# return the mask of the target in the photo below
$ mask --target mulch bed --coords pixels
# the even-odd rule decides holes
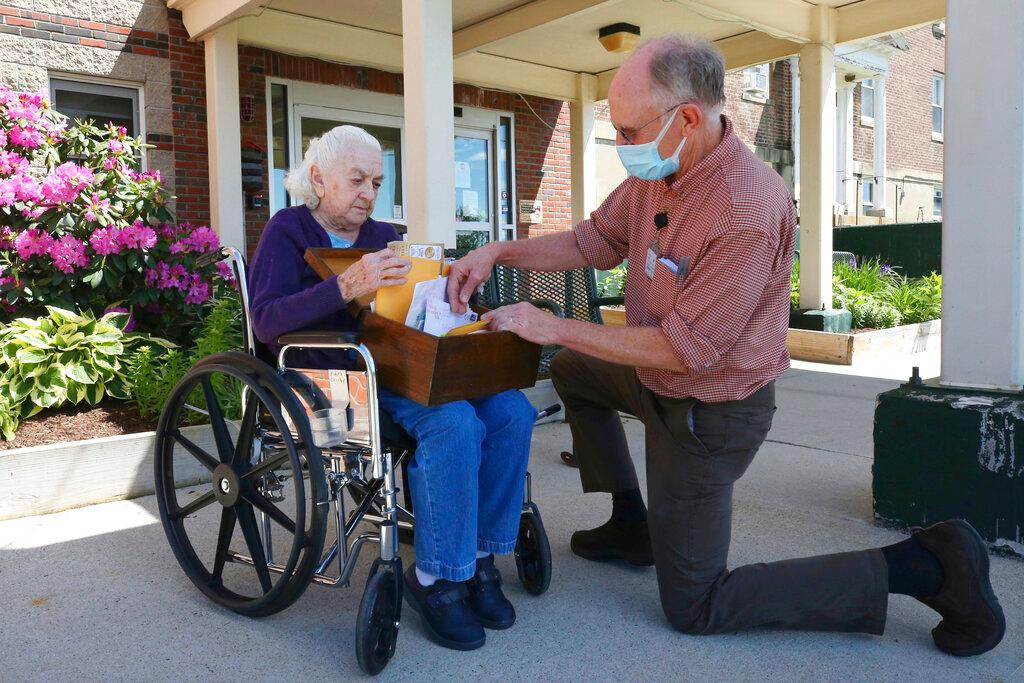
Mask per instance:
[[[0,451],[23,447],[47,445],[57,443],[155,430],[156,421],[142,418],[130,404],[112,401],[106,401],[95,407],[86,405],[72,406],[56,411],[46,411],[21,422],[13,441],[0,440]]]

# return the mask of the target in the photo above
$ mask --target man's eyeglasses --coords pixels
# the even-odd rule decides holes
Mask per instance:
[[[640,126],[632,129],[627,128],[615,127],[616,132],[623,137],[627,144],[635,144],[634,139],[637,134],[650,125],[687,102],[683,101],[665,110],[661,113],[647,122]]]

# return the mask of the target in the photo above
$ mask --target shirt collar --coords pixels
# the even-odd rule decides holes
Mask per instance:
[[[733,125],[730,119],[723,114],[721,120],[723,127],[722,139],[711,152],[684,174],[676,178],[668,187],[674,193],[681,195],[688,187],[692,187],[706,178],[721,166],[735,154],[740,143],[734,134]]]

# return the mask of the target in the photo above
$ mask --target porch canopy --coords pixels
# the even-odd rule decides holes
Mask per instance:
[[[240,244],[243,238],[237,49],[239,44],[404,73],[406,215],[411,239],[454,242],[454,192],[436,190],[454,187],[453,82],[569,100],[571,104],[572,207],[575,221],[595,207],[594,102],[604,99],[615,71],[628,55],[607,53],[597,40],[598,28],[621,21],[639,25],[644,39],[682,30],[716,41],[730,70],[799,55],[800,123],[801,306],[830,308],[833,205],[835,198],[836,46],[932,23],[949,16],[945,183],[944,274],[947,279],[943,376],[963,385],[1020,389],[1024,375],[1022,217],[1024,202],[1024,146],[1021,142],[1024,48],[1018,39],[1024,24],[1024,7],[995,0],[947,0],[926,0],[378,0],[370,3],[333,0],[168,0],[169,7],[180,10],[190,37],[205,43],[212,221],[226,242]],[[998,297],[1000,311],[986,310],[976,304]],[[978,339],[977,330],[988,330],[997,343]],[[957,75],[971,86],[957,88]],[[1012,134],[1002,145],[994,136]]]

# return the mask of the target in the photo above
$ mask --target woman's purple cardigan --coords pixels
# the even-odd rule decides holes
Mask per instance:
[[[281,347],[275,343],[280,335],[305,329],[354,330],[357,322],[348,314],[335,277],[324,281],[303,259],[307,247],[330,247],[330,240],[326,232],[313,217],[307,207],[303,205],[279,210],[266,225],[249,268],[249,291],[253,332],[276,356]],[[290,367],[317,368],[349,368],[353,363],[346,352],[326,350],[291,351],[286,361]],[[394,227],[368,218],[360,229],[354,248],[379,249],[386,247],[388,242],[400,239]]]

